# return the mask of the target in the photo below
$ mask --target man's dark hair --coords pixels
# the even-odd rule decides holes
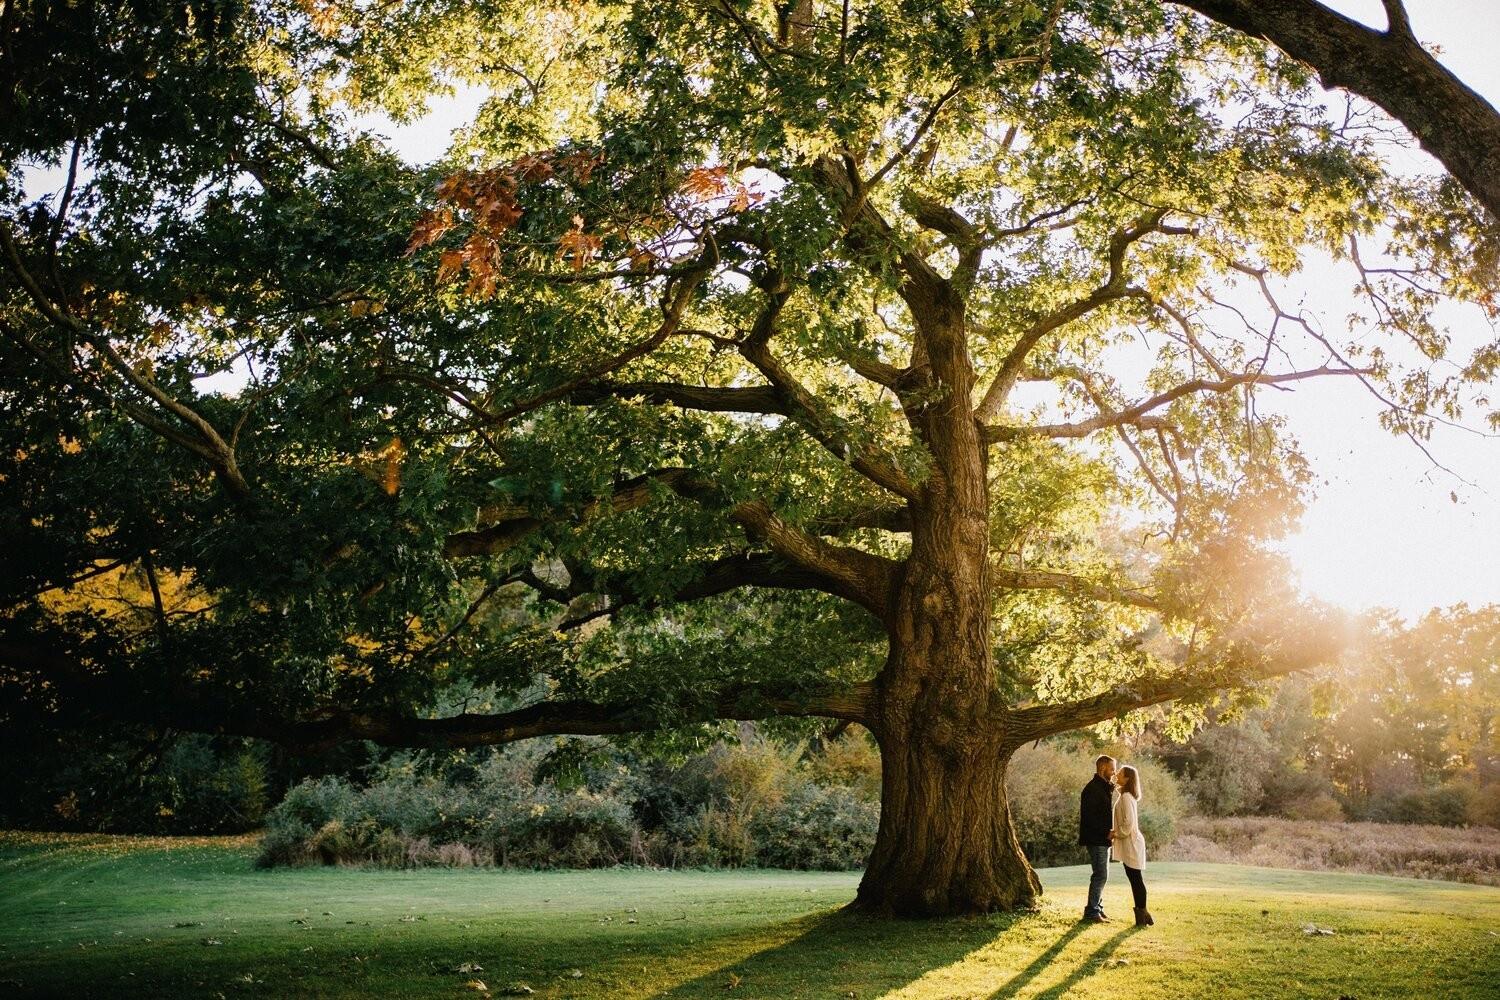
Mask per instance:
[[[1096,758],[1095,764],[1096,772],[1097,772],[1101,765],[1107,761],[1113,763],[1115,759],[1109,755],[1101,755]]]

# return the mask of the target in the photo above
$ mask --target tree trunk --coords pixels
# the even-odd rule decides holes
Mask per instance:
[[[911,510],[911,548],[885,617],[891,650],[870,702],[870,726],[881,746],[883,766],[882,812],[876,843],[854,905],[857,909],[900,916],[956,915],[1028,907],[1042,890],[1015,837],[1005,791],[1004,710],[995,688],[991,639],[992,598],[989,563],[989,508],[985,450],[971,406],[975,379],[966,345],[963,301],[949,282],[918,271],[902,289],[920,335],[911,365],[931,381],[927,402],[906,411],[932,456],[929,476]]]
[[[985,740],[986,749],[956,757],[930,745],[931,731],[907,737],[882,739],[883,794],[878,838],[853,906],[879,914],[913,917],[959,915],[1029,908],[1041,893],[1040,882],[1019,847],[1006,798],[1006,760]]]
[[[988,580],[988,523],[984,515],[982,461],[976,467],[963,477],[943,476],[913,526],[913,545],[888,623],[891,651],[872,698],[872,729],[881,747],[883,767],[882,810],[877,840],[854,905],[861,910],[904,916],[958,915],[1029,907],[1042,889],[1021,851],[1009,813],[1005,782],[1009,751],[1003,748],[1002,707],[994,684],[990,629],[992,611]],[[967,479],[967,489],[954,488]]]

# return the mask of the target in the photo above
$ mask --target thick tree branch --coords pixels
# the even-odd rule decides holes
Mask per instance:
[[[796,565],[819,574],[827,580],[826,590],[863,606],[878,618],[885,619],[892,604],[892,595],[899,576],[900,563],[851,547],[834,545],[783,520],[760,500],[736,504],[730,515],[742,525],[751,536],[766,543],[774,552]]]
[[[400,714],[332,710],[312,719],[288,719],[220,703],[210,691],[184,688],[168,694],[141,692],[137,678],[103,676],[81,666],[72,655],[43,641],[0,637],[0,663],[9,671],[69,680],[69,691],[85,699],[75,708],[67,707],[70,723],[84,723],[96,717],[171,726],[185,731],[244,735],[268,739],[303,752],[319,752],[350,741],[364,739],[390,746],[421,748],[462,748],[501,744],[537,736],[558,735],[608,735],[652,731],[664,726],[662,706],[654,703],[606,704],[580,700],[547,701],[503,713],[458,715],[444,718],[423,718]],[[825,717],[866,723],[872,688],[866,683],[808,691],[770,684],[734,684],[686,706],[665,724],[789,716]]]
[[[775,554],[804,572],[787,581],[798,589],[810,585],[861,604],[878,617],[885,617],[898,563],[852,547],[835,545],[781,519],[761,500],[726,504],[717,485],[689,468],[670,467],[658,470],[620,482],[608,496],[587,502],[577,516],[587,519],[603,511],[618,513],[645,507],[662,487],[712,506],[727,506],[727,512],[754,540],[765,543]],[[443,551],[450,558],[492,555],[512,547],[547,523],[519,504],[495,504],[480,513],[492,524],[449,536]],[[807,573],[816,574],[817,583],[809,581]]]
[[[255,720],[245,727],[255,735],[312,753],[363,738],[387,746],[422,748],[461,748],[503,744],[542,735],[612,735],[652,731],[663,727],[662,705],[654,704],[609,705],[583,701],[543,702],[509,712],[492,714],[465,714],[435,720],[407,716],[343,713],[315,721],[292,723]],[[766,685],[741,685],[718,693],[712,700],[687,710],[681,722],[759,719],[778,716],[823,717],[866,722],[870,692],[867,685],[856,685],[840,691],[803,694]]]
[[[905,499],[915,498],[917,491],[915,486],[883,450],[872,445],[854,442],[825,416],[817,398],[788,370],[770,349],[769,343],[775,331],[777,319],[791,292],[774,274],[767,281],[767,303],[749,332],[739,342],[739,351],[768,381],[784,404],[785,412],[816,441],[870,481]]]
[[[1383,32],[1365,26],[1313,0],[1173,0],[1179,4],[1238,30],[1269,40],[1291,56],[1315,68],[1326,87],[1345,89],[1368,99],[1398,120],[1488,209],[1493,218],[1500,221],[1500,111],[1442,66],[1412,35],[1403,7],[1392,0],[1384,0],[1391,30]]]
[[[1279,631],[1272,635],[1242,640],[1254,648],[1248,664],[1217,663],[1197,670],[1188,665],[1179,673],[1164,677],[1138,679],[1086,698],[1068,702],[1004,710],[1002,716],[1006,734],[1004,744],[1008,750],[1051,735],[1088,726],[1124,715],[1131,711],[1187,697],[1199,696],[1317,667],[1336,658],[1346,646],[1343,629],[1315,615],[1304,621],[1277,624]]]
[[[912,190],[903,193],[902,204],[920,226],[945,235],[960,257],[950,279],[961,292],[970,288],[982,262],[982,256],[987,244],[980,229],[953,208]]]

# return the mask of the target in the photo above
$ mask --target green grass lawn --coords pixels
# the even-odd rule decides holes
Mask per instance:
[[[479,981],[495,996],[523,983],[539,996],[589,998],[792,997],[927,1000],[962,997],[1199,998],[1500,998],[1500,889],[1429,881],[1196,864],[1159,864],[1148,869],[1156,927],[1139,931],[1128,925],[1128,888],[1115,866],[1105,903],[1118,919],[1106,925],[1078,924],[1088,874],[1082,866],[1042,871],[1046,899],[1039,913],[929,922],[882,922],[840,913],[858,881],[856,873],[607,871],[538,873],[483,870],[255,870],[249,843],[82,838],[69,841],[0,834],[0,997],[480,997]],[[1306,936],[1308,922],[1335,930],[1332,936]]]

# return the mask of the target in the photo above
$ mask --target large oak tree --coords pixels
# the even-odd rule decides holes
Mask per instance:
[[[1388,171],[1380,155],[1390,135],[1357,116],[1331,121],[1305,68],[1258,43],[1156,3],[415,3],[140,1],[113,5],[5,3],[0,271],[1,710],[11,732],[109,718],[256,735],[311,749],[361,737],[392,745],[463,747],[551,734],[626,734],[737,719],[825,719],[868,726],[883,752],[882,823],[857,903],[877,913],[944,914],[1024,906],[1041,890],[1015,839],[1006,802],[1006,762],[1021,744],[1174,701],[1182,718],[1217,693],[1328,659],[1339,647],[1339,620],[1297,599],[1269,544],[1293,522],[1311,474],[1262,394],[1357,379],[1383,402],[1386,425],[1420,443],[1500,361],[1494,344],[1454,361],[1430,308],[1444,298],[1493,307],[1493,249],[1476,205],[1450,183]],[[479,110],[430,165],[407,164],[372,134],[370,113],[405,122],[455,81],[478,90]],[[1359,317],[1346,337],[1296,308],[1282,280],[1318,254],[1346,263]],[[136,605],[114,615],[78,595],[126,569],[138,580]],[[21,168],[40,161],[61,179],[41,197]]]

